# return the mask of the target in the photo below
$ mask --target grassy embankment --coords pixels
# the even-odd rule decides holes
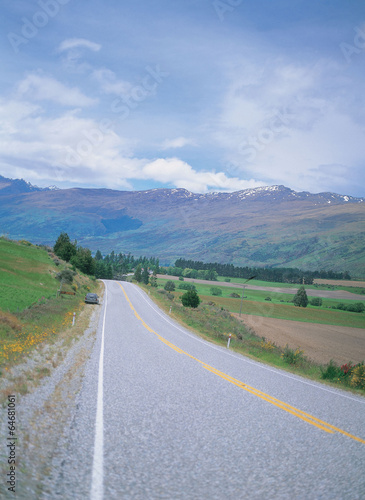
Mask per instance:
[[[61,290],[75,293],[75,295],[59,295],[60,283],[56,276],[66,265],[62,262],[57,266],[55,262],[54,255],[43,248],[37,247],[27,242],[13,242],[0,237],[0,375],[4,374],[13,366],[23,360],[26,355],[45,343],[52,344],[56,341],[62,339],[65,346],[69,345],[73,338],[82,333],[87,326],[88,319],[85,315],[80,321],[79,316],[84,306],[84,296],[89,290],[95,291],[99,285],[94,281],[80,273],[76,274],[72,285],[63,285]],[[31,377],[32,381],[50,373],[48,368],[38,373],[33,373]],[[15,387],[20,392],[28,392],[24,380]],[[76,312],[77,323],[72,327],[73,312]]]
[[[302,375],[313,380],[339,385],[343,388],[358,391],[363,394],[365,390],[365,371],[363,365],[355,369],[361,373],[355,382],[353,370],[345,373],[338,367],[333,368],[333,363],[325,366],[317,364],[306,357],[304,352],[300,348],[291,349],[286,346],[279,346],[263,337],[259,337],[229,313],[239,310],[240,300],[236,298],[222,297],[200,294],[203,290],[206,294],[211,285],[196,285],[202,301],[197,309],[183,307],[180,298],[184,290],[177,290],[172,293],[166,293],[162,288],[168,279],[158,279],[159,288],[141,286],[151,294],[151,298],[163,309],[167,312],[171,312],[171,316],[183,325],[188,327],[204,338],[220,345],[227,346],[228,335],[232,333],[231,348],[245,355],[285,370]],[[267,295],[265,291],[256,296],[261,298],[256,301],[249,301],[245,297],[243,313],[247,313],[251,309],[251,315],[255,313],[272,317],[279,309],[284,317],[288,318],[289,310],[293,311],[293,319],[298,320],[302,314],[302,321],[316,321],[320,320],[324,323],[335,324],[342,324],[346,326],[364,326],[364,314],[332,310],[319,310],[317,316],[315,307],[299,308],[293,305],[266,303],[263,297]],[[222,293],[227,294],[231,293],[230,289],[222,287]],[[180,281],[175,281],[175,285],[179,286]],[[281,300],[277,298],[271,300]]]
[[[144,290],[148,290],[152,299],[164,310],[170,314],[175,320],[192,330],[204,338],[221,346],[227,346],[228,335],[232,335],[230,348],[245,355],[285,370],[302,375],[313,380],[324,382],[323,375],[328,373],[328,367],[317,364],[307,358],[302,350],[279,346],[263,337],[259,337],[252,331],[231,315],[229,310],[218,304],[217,297],[201,296],[202,301],[198,308],[194,309],[182,307],[180,298],[183,291],[176,291],[172,293],[167,293],[160,287],[166,280],[159,280],[160,285],[158,289],[141,285]],[[344,376],[340,372],[335,381],[326,376],[325,382],[330,384],[334,383],[344,388],[363,393],[365,389],[365,381],[361,379],[361,387],[351,385],[351,372]]]

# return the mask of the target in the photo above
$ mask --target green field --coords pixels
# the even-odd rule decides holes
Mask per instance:
[[[47,299],[55,295],[59,287],[59,283],[55,278],[55,274],[58,270],[46,251],[38,247],[17,243],[0,238],[0,308],[4,311],[16,312],[24,309],[34,303],[43,298]]]
[[[55,264],[52,257],[45,249],[32,245],[27,242],[13,242],[0,237],[0,371],[20,359],[36,346],[44,342],[53,342],[63,330],[71,325],[73,312],[80,311],[84,304],[84,296],[87,291],[93,291],[98,286],[91,279],[79,273],[75,275],[73,287],[74,295],[57,295],[61,283],[56,277],[57,273],[65,267],[65,263],[59,266]],[[71,291],[71,285],[64,285],[61,289]]]
[[[204,302],[213,302],[217,305],[223,307],[231,312],[239,313],[242,301],[242,314],[246,314],[298,321],[353,327],[360,328],[365,328],[365,313],[357,313],[337,310],[330,308],[342,302],[348,304],[357,302],[354,300],[345,300],[323,299],[323,303],[321,307],[317,307],[309,305],[305,308],[297,307],[291,302],[294,295],[276,292],[245,289],[245,293],[243,301],[242,300],[242,291],[234,287],[219,286],[219,282],[213,282],[208,285],[194,283],[199,295]],[[222,296],[214,296],[210,289],[218,286],[222,291]],[[177,288],[183,281],[175,281],[176,290],[174,294],[180,296],[184,291]],[[164,279],[158,279],[158,284],[163,287],[169,278]],[[230,298],[231,293],[241,294],[239,298]],[[270,296],[270,301],[264,300]],[[261,282],[260,286],[265,282]]]
[[[363,287],[355,286],[336,285],[318,284],[305,285],[306,289],[322,290],[342,290],[347,291],[351,293],[358,294],[363,294],[365,291]],[[300,284],[285,283],[271,282],[262,281],[253,279],[248,282],[251,285],[266,287],[289,288],[299,288]],[[246,280],[239,278],[227,278],[222,276],[218,276],[218,282],[228,282],[236,284],[243,285]]]

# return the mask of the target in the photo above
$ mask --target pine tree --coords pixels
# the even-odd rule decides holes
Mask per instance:
[[[304,286],[301,286],[294,297],[294,305],[300,307],[307,307],[308,303],[308,299]]]
[[[149,282],[149,274],[147,266],[145,266],[142,273],[142,282],[147,285]]]
[[[137,282],[141,282],[142,280],[142,264],[138,264],[136,268],[134,273],[134,277]]]

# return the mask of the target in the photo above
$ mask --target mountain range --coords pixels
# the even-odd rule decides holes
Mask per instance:
[[[349,272],[353,277],[364,277],[365,250],[364,241],[365,200],[335,193],[322,193],[296,192],[284,186],[269,186],[229,193],[223,192],[203,194],[195,194],[183,189],[155,189],[144,191],[120,191],[108,189],[86,189],[82,188],[60,189],[54,187],[40,188],[22,180],[0,177],[0,232],[13,239],[27,239],[32,242],[53,245],[61,231],[67,232],[72,239],[94,251],[98,249],[105,254],[111,251],[159,257],[161,263],[170,264],[180,257],[207,262],[231,263],[238,266],[297,267],[307,270],[326,269]]]

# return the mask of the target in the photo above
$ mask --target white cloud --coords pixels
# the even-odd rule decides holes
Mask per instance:
[[[39,101],[51,101],[56,102],[64,106],[89,106],[95,104],[97,101],[86,96],[76,87],[70,88],[52,77],[44,76],[46,75],[32,73],[19,83],[18,88],[18,92],[23,98],[27,98]]]
[[[343,187],[351,182],[354,187],[356,181],[348,181],[355,166],[362,164],[365,155],[364,126],[357,118],[359,112],[354,110],[350,88],[351,82],[335,63],[323,60],[312,66],[275,60],[268,63],[264,69],[254,62],[245,65],[245,74],[236,73],[231,75],[231,84],[224,97],[220,119],[213,135],[218,144],[226,151],[226,161],[235,167],[236,175],[251,176],[262,180],[267,184],[283,184],[298,190],[307,190],[315,193],[321,190],[334,190],[341,191],[341,177]],[[341,167],[325,175],[323,165],[340,165]]]
[[[106,128],[106,123],[80,117],[79,112],[75,110],[64,113],[56,118],[45,117],[42,108],[16,101],[0,102],[0,122],[5,122],[7,114],[11,114],[12,120],[7,128],[2,128],[2,139],[0,143],[0,158],[11,158],[0,163],[0,168],[8,170],[11,162],[12,176],[22,177],[32,182],[49,179],[49,184],[65,183],[102,185],[112,188],[133,188],[133,180],[141,180],[158,182],[162,184],[185,188],[195,192],[206,192],[212,190],[232,191],[262,185],[254,180],[246,181],[229,177],[224,172],[206,171],[197,171],[192,166],[178,158],[161,158],[151,161],[145,158],[136,158],[133,151],[133,143],[114,133],[111,124]]]
[[[129,93],[133,87],[131,83],[123,80],[118,80],[114,72],[108,69],[102,68],[103,69],[94,70],[92,74],[93,78],[100,84],[102,90],[107,94],[124,95]]]
[[[163,142],[162,146],[162,150],[171,149],[183,148],[184,146],[191,145],[195,146],[196,144],[194,140],[184,137],[176,137],[178,138],[171,139],[167,139]]]
[[[89,49],[95,52],[99,51],[101,49],[101,45],[83,38],[71,38],[63,41],[60,45],[58,49],[59,52],[67,51],[68,50],[82,47],[85,48]]]
[[[178,188],[184,188],[194,192],[202,193],[213,190],[232,191],[255,187],[262,186],[263,184],[252,179],[248,181],[235,178],[229,178],[222,172],[196,171],[187,163],[177,158],[168,158],[164,159],[160,158],[146,164],[143,168],[143,175],[145,179],[151,179],[166,184],[172,184]]]

